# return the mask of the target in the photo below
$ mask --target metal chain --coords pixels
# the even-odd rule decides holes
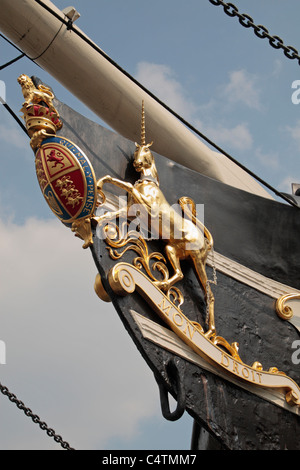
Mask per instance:
[[[47,424],[41,420],[39,416],[33,413],[31,409],[26,407],[23,402],[18,399],[14,394],[10,392],[8,388],[4,386],[0,382],[0,390],[2,394],[8,397],[10,401],[16,404],[16,406],[24,412],[26,416],[30,417],[34,423],[39,424],[39,427],[46,432],[49,437],[51,437],[58,443],[66,450],[75,450],[70,447],[69,443],[63,440],[61,436],[57,435],[53,429],[49,428]]]
[[[213,273],[213,279],[207,279],[206,286],[206,288],[207,292],[211,284],[216,285],[218,284],[217,277],[217,272],[215,262],[214,251],[214,247],[212,247],[211,250],[211,265]],[[210,307],[210,301],[208,297],[206,307],[206,317],[205,321],[207,325],[208,323],[209,317],[210,311],[209,313]]]
[[[282,39],[277,35],[271,36],[267,28],[262,25],[255,25],[255,24],[251,16],[244,14],[239,13],[238,9],[235,5],[231,3],[227,3],[222,0],[209,0],[212,5],[218,6],[222,5],[226,14],[231,17],[238,17],[240,24],[245,27],[248,28],[252,27],[256,36],[263,39],[268,38],[270,44],[273,48],[278,49],[282,49],[286,57],[290,59],[297,59],[300,66],[300,57],[298,51],[294,47],[290,46],[285,46]]]

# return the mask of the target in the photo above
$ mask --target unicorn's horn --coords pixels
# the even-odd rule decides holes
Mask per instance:
[[[142,111],[141,128],[141,146],[146,145],[145,132],[145,116],[144,103],[144,99],[142,102]]]

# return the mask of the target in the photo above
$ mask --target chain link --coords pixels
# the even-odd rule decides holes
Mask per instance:
[[[17,407],[24,412],[26,416],[30,417],[34,423],[39,424],[39,427],[46,432],[49,437],[51,437],[58,443],[66,450],[75,450],[71,448],[68,442],[64,441],[60,435],[57,435],[53,429],[49,428],[47,424],[41,420],[39,416],[33,413],[31,409],[25,406],[23,402],[18,399],[14,394],[10,392],[8,388],[4,386],[0,382],[0,390],[3,395],[7,396],[10,401],[16,404]]]
[[[206,284],[206,289],[208,290],[210,286],[210,284],[216,285],[218,284],[217,277],[217,272],[215,263],[214,248],[212,245],[211,252],[211,265],[213,272],[213,279],[209,280],[208,278]],[[206,317],[205,321],[207,325],[208,323],[210,311],[210,303],[209,296],[207,300],[206,311]]]
[[[291,46],[285,46],[283,40],[278,36],[271,36],[267,28],[262,25],[255,25],[254,21],[252,17],[246,14],[241,14],[238,9],[235,5],[231,3],[227,3],[222,0],[209,0],[212,5],[219,6],[223,6],[225,12],[228,16],[233,17],[238,17],[240,24],[245,27],[248,28],[252,27],[256,36],[263,39],[268,38],[270,45],[275,49],[282,49],[286,57],[290,59],[297,59],[300,66],[300,57],[297,49]]]

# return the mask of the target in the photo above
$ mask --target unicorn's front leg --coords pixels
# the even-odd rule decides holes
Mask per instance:
[[[100,191],[102,190],[104,184],[107,183],[111,182],[112,177],[110,175],[106,175],[104,176],[97,181],[97,190]]]
[[[103,186],[105,183],[109,183],[114,185],[128,192],[132,192],[133,188],[133,185],[124,181],[120,180],[116,178],[111,177],[110,175],[106,175],[98,180],[97,183],[97,189],[98,191],[102,191]]]
[[[110,212],[106,212],[103,214],[99,216],[94,216],[93,220],[96,221],[99,226],[100,226],[104,223],[102,222],[115,221],[115,224],[117,219],[124,219],[124,221],[127,217],[127,207],[124,207],[120,209],[119,210]]]

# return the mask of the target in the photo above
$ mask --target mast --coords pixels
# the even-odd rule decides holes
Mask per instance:
[[[102,54],[90,45],[58,19],[66,20],[65,15],[49,0],[41,2],[49,8],[47,9],[33,0],[0,0],[1,11],[0,30],[12,42],[87,106],[116,132],[133,141],[138,139],[137,131],[139,127],[138,118],[142,99],[147,107],[148,125],[148,134],[154,142],[153,149],[156,152],[193,170],[227,184],[266,198],[272,198],[260,184],[245,171],[220,153],[212,150],[172,115],[128,77],[112,64],[106,54]],[[84,33],[74,26],[74,28],[92,42]],[[48,9],[52,10],[58,17],[54,16]]]

